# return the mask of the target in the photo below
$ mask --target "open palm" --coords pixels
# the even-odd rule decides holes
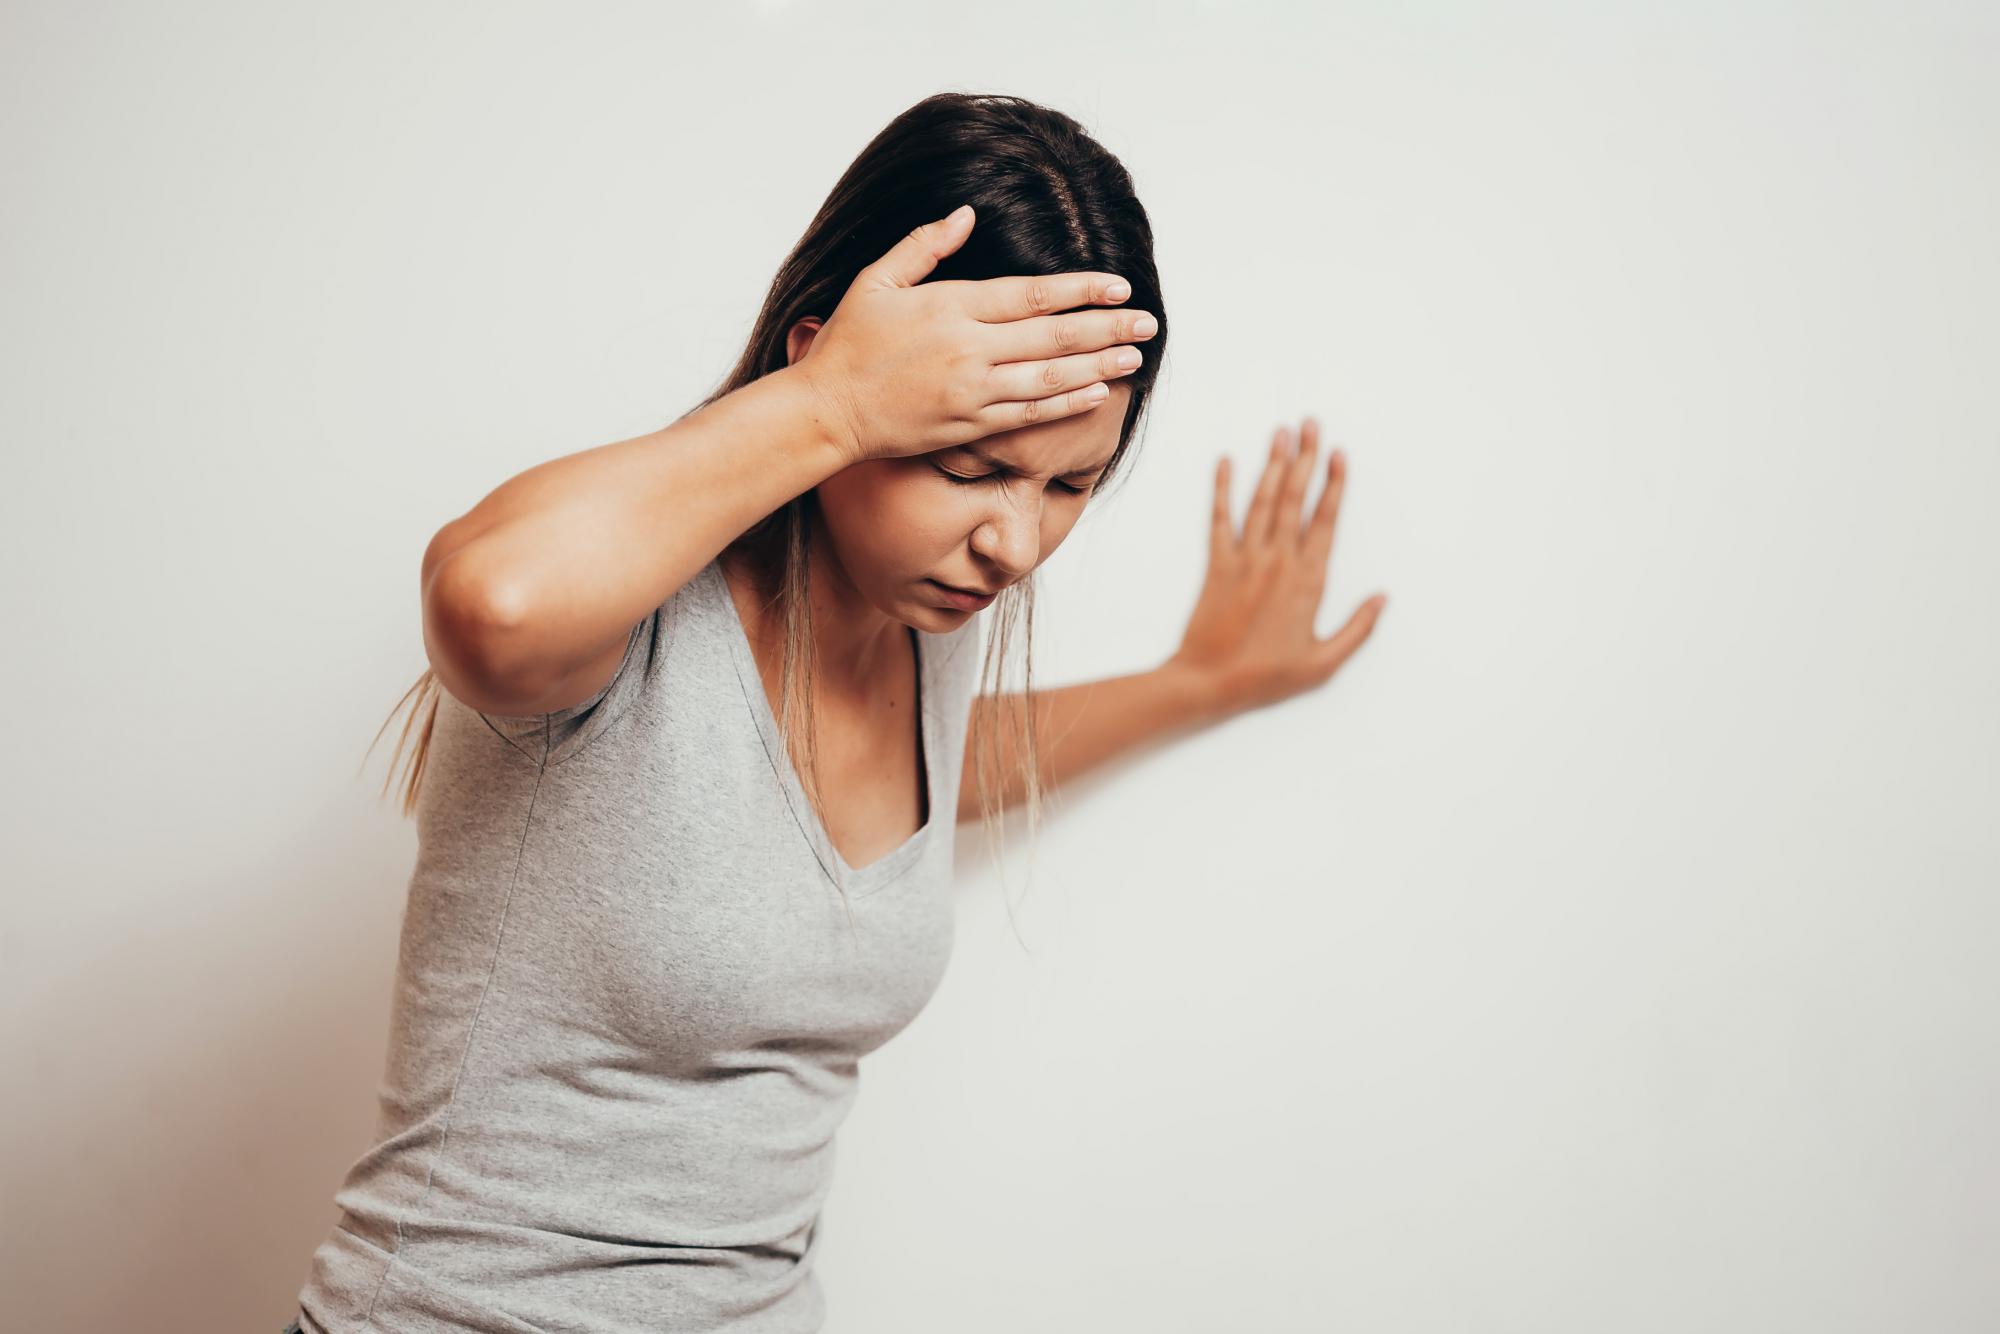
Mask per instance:
[[[1316,638],[1313,628],[1325,585],[1346,469],[1343,451],[1331,451],[1325,483],[1312,514],[1302,524],[1300,514],[1318,451],[1319,423],[1307,416],[1294,449],[1291,429],[1280,426],[1239,534],[1230,517],[1230,459],[1223,455],[1216,472],[1208,570],[1182,643],[1169,662],[1195,671],[1212,681],[1226,705],[1246,709],[1276,701],[1323,684],[1368,639],[1387,597],[1373,594],[1327,639]]]

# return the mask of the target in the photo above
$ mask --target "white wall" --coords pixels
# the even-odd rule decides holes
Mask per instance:
[[[1243,494],[1273,427],[1316,411],[1353,461],[1323,630],[1378,588],[1391,598],[1373,642],[1325,689],[1136,757],[1070,791],[1035,853],[1010,852],[1011,921],[976,834],[963,837],[959,951],[930,1009],[871,1062],[843,1141],[823,1267],[834,1331],[1944,1331],[2000,1327],[1997,977],[2000,691],[1995,365],[2000,365],[2000,103],[1992,6],[1863,5],[894,5],[8,5],[0,45],[7,670],[4,1275],[10,1327],[276,1331],[370,1127],[412,829],[378,798],[394,733],[359,767],[374,730],[422,668],[415,569],[435,526],[532,462],[664,425],[728,369],[775,265],[852,155],[905,105],[944,87],[1018,92],[1074,113],[1131,166],[1154,221],[1175,336],[1137,471],[1046,569],[1038,678],[1052,685],[1151,666],[1174,646],[1200,575],[1211,465],[1231,453]]]

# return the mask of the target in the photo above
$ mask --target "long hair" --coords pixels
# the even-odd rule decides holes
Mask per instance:
[[[1096,499],[1118,474],[1161,368],[1169,328],[1154,259],[1150,224],[1125,166],[1066,114],[1009,95],[944,92],[925,98],[888,122],[843,173],[770,284],[744,350],[721,383],[682,418],[788,364],[787,332],[803,318],[828,319],[858,274],[918,227],[970,202],[977,212],[973,233],[924,280],[969,280],[1087,270],[1118,274],[1132,285],[1128,306],[1152,312],[1160,322],[1139,369],[1121,379],[1131,390],[1115,451],[1092,496]],[[766,607],[783,619],[779,726],[809,799],[825,821],[818,780],[814,700],[815,660],[807,559],[817,517],[817,493],[809,490],[758,521],[723,549],[752,576]],[[988,842],[997,845],[1005,819],[1000,797],[1009,750],[1020,766],[1031,841],[1043,799],[1032,666],[1033,575],[1003,590],[991,607],[979,697],[967,741]],[[441,686],[427,669],[389,715],[416,698],[396,748],[399,757],[418,714],[428,704],[407,772],[402,811],[414,812]],[[1002,676],[1020,621],[1024,681],[1018,695],[989,690]],[[1012,734],[1014,746],[1000,747],[996,737]],[[955,819],[946,810],[928,818]]]

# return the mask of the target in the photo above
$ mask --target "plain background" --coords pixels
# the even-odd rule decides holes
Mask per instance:
[[[2000,358],[2000,20],[1981,4],[1412,6],[1380,5],[6,5],[0,43],[7,669],[4,1276],[8,1323],[24,1330],[277,1331],[371,1127],[412,828],[379,796],[396,731],[364,750],[422,665],[415,572],[434,529],[525,466],[670,422],[727,371],[773,270],[854,153],[903,107],[942,88],[1020,93],[1073,114],[1129,165],[1153,219],[1174,341],[1134,471],[1044,569],[1037,679],[1051,685],[1150,668],[1175,647],[1200,577],[1214,459],[1236,458],[1238,514],[1274,427],[1316,412],[1352,466],[1322,631],[1377,589],[1391,597],[1374,639],[1327,688],[1154,748],[1075,786],[999,880],[974,826],[961,828],[961,934],[951,971],[925,1014],[866,1065],[826,1221],[830,1331],[1967,1331],[2000,1328],[2000,982],[2000,777],[1996,381]]]

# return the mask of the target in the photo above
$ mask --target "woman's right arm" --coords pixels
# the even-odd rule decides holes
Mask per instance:
[[[1136,337],[1139,311],[1075,308],[1124,302],[1131,290],[1112,275],[1088,271],[926,283],[939,261],[962,246],[975,221],[970,206],[920,226],[857,275],[802,357],[657,432],[550,460],[511,479],[433,537],[420,578],[425,642],[434,672],[454,696],[482,713],[523,718],[582,705],[611,681],[636,626],[754,523],[854,462],[927,452],[1042,420],[1089,411],[1109,393],[1103,381],[1129,372],[1115,365],[1113,350]]]
[[[454,696],[482,713],[528,717],[582,703],[605,686],[621,661],[632,629],[754,523],[852,462],[821,395],[795,364],[763,376],[659,431],[552,459],[513,477],[434,535],[420,572],[424,641],[434,673]]]

